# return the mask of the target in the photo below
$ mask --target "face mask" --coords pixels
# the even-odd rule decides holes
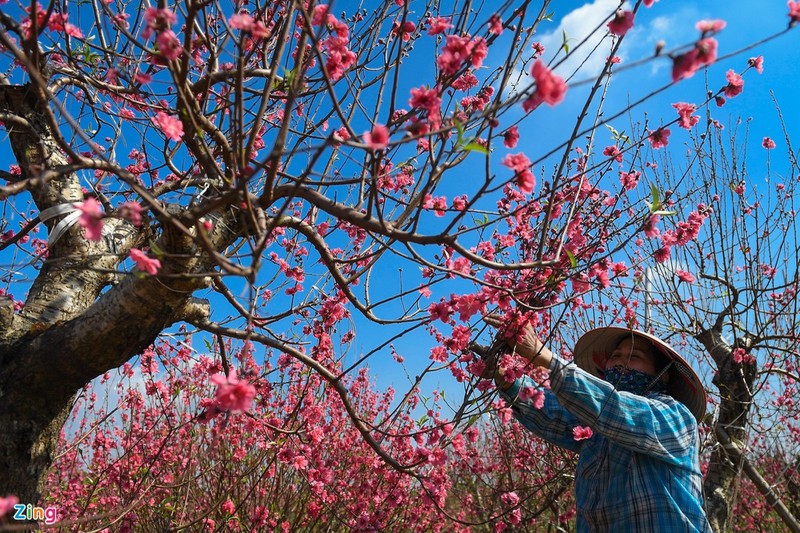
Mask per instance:
[[[655,392],[666,393],[668,384],[658,378],[654,383],[654,377],[644,372],[638,370],[626,369],[619,367],[613,367],[605,370],[604,377],[605,381],[615,386],[616,390],[630,392],[642,396],[650,392]]]

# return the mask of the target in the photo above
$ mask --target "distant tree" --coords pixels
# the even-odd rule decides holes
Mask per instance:
[[[684,165],[664,156],[654,168],[660,190],[690,189],[690,197],[675,205],[668,196],[663,202],[673,216],[653,216],[651,236],[631,259],[639,264],[639,291],[649,303],[637,317],[690,352],[699,354],[700,367],[710,370],[713,404],[708,416],[710,447],[704,488],[708,515],[715,531],[729,531],[734,524],[743,525],[738,515],[759,508],[751,500],[744,504],[739,497],[741,477],[747,476],[770,507],[774,507],[791,531],[799,530],[792,488],[799,479],[792,465],[800,448],[800,414],[796,400],[800,346],[797,330],[798,257],[800,253],[796,221],[796,195],[800,170],[788,135],[783,141],[749,138],[749,121],[731,123],[732,133],[708,118],[706,127],[692,132]],[[692,229],[683,222],[686,207],[703,214],[704,222],[685,247],[673,247]],[[764,480],[755,465],[769,466],[773,461],[786,465],[782,472],[769,468],[776,478]],[[788,154],[786,167],[776,171],[772,163],[773,153]],[[643,260],[649,255],[656,258],[656,262]],[[766,165],[752,162],[766,159]]]

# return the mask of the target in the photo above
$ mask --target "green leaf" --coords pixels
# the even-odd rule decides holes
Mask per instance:
[[[653,214],[663,216],[675,216],[677,213],[677,211],[658,210],[654,212],[653,213]]]
[[[463,124],[458,120],[454,120],[454,121],[457,131],[457,137],[456,144],[457,146],[462,144],[463,142],[463,137],[465,132]]]
[[[427,415],[423,415],[418,421],[418,426],[421,427],[427,422],[428,418],[428,416]]]
[[[650,212],[654,214],[656,211],[660,210],[661,206],[661,202],[660,193],[655,183],[650,185],[651,191],[652,203],[648,203]]]
[[[572,268],[576,268],[577,266],[577,262],[576,258],[572,252],[568,249],[564,248],[565,251],[570,262],[571,269]]]
[[[604,125],[609,129],[612,139],[617,142],[622,142],[623,145],[629,143],[629,138],[624,131],[622,132],[617,131],[615,128],[608,124]]]
[[[476,142],[472,141],[463,146],[463,149],[467,151],[472,151],[480,153],[485,155],[489,155],[489,149],[486,147]]]
[[[562,47],[567,55],[568,53],[569,55],[569,48],[568,39],[569,41],[567,34],[565,30],[562,30],[562,39],[563,39],[562,43]]]

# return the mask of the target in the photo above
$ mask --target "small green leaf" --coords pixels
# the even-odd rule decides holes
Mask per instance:
[[[463,125],[459,120],[455,119],[454,121],[457,131],[457,136],[456,145],[458,145],[462,144],[465,130]]]
[[[570,266],[573,268],[577,268],[577,262],[576,258],[572,252],[568,249],[564,248],[566,249],[564,249],[570,262]]]
[[[653,213],[653,214],[663,216],[674,216],[678,213],[676,211],[658,210],[654,212]]]
[[[569,41],[567,34],[565,30],[562,30],[562,40],[563,38],[562,47],[567,55],[568,53],[569,55],[569,48],[568,39]]]
[[[661,209],[661,203],[660,192],[655,184],[650,184],[651,191],[652,203],[648,204],[650,212],[653,213]]]
[[[489,151],[488,148],[478,143],[473,141],[466,144],[463,148],[464,150],[477,152],[485,155],[489,155]]]

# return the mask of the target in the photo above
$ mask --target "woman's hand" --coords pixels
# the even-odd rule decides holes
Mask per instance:
[[[552,352],[546,348],[535,332],[530,323],[526,323],[523,327],[522,336],[522,340],[513,345],[509,344],[514,350],[519,355],[535,366],[545,367],[549,368],[552,357]],[[491,326],[500,329],[504,327],[504,325],[497,315],[488,315],[484,317],[484,321]]]

